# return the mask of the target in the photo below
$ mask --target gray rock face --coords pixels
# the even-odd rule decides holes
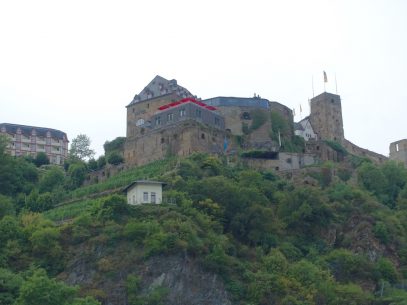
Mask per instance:
[[[231,304],[222,282],[217,275],[203,271],[199,266],[189,259],[178,256],[172,256],[170,257],[155,257],[146,262],[142,274],[144,290],[148,290],[157,286],[161,286],[169,288],[168,300],[168,304],[185,305],[183,304],[210,305],[227,305]]]
[[[105,305],[129,305],[126,288],[126,280],[129,274],[139,275],[141,282],[140,295],[146,295],[156,287],[162,287],[167,289],[168,293],[165,298],[164,304],[173,305],[232,305],[221,279],[215,274],[206,271],[194,260],[180,254],[168,256],[156,256],[144,261],[136,260],[132,262],[128,261],[124,262],[117,256],[110,252],[108,256],[101,248],[90,250],[80,246],[75,250],[75,255],[70,259],[65,271],[58,276],[70,285],[79,285],[84,294],[93,295]]]

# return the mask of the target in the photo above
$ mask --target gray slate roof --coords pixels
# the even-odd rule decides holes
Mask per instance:
[[[139,102],[158,97],[173,93],[176,93],[181,98],[194,97],[187,89],[177,84],[176,79],[168,80],[158,75],[139,93],[135,95],[132,101],[128,106],[133,104]]]
[[[62,139],[64,138],[68,139],[66,133],[63,132],[59,130],[48,128],[23,125],[14,124],[6,123],[0,123],[0,131],[3,127],[5,128],[7,133],[12,134],[17,134],[17,129],[20,128],[21,132],[21,134],[29,136],[32,134],[32,130],[35,129],[37,137],[38,136],[46,137],[48,130],[51,134],[52,139],[53,138]]]
[[[213,97],[215,98],[211,98],[201,101],[208,105],[215,106],[215,107],[224,106],[232,106],[251,107],[267,109],[270,109],[269,100],[261,98],[255,97],[251,98],[233,97]]]
[[[134,185],[139,184],[158,184],[164,186],[166,185],[166,183],[158,181],[142,180],[136,180],[131,183],[123,189],[123,192],[125,192]]]
[[[296,123],[295,121],[294,126],[294,130],[299,130],[304,131],[304,130],[303,126],[299,123]]]

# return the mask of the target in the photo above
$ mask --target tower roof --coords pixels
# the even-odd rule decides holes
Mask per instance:
[[[314,100],[326,99],[331,98],[339,98],[340,100],[340,95],[335,94],[327,92],[324,92],[316,96],[311,99],[311,103]]]
[[[176,79],[168,80],[158,75],[153,78],[153,79],[140,93],[135,95],[132,101],[128,106],[129,106],[135,103],[173,93],[175,93],[181,98],[193,97],[193,95],[185,88],[177,84]]]

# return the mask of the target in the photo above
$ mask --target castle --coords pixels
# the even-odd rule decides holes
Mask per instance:
[[[390,145],[390,159],[393,160],[404,163],[405,167],[407,167],[407,139],[403,139],[392,143]]]
[[[386,157],[359,147],[347,140],[344,135],[340,95],[325,92],[310,100],[311,110],[310,116],[294,124],[292,110],[283,104],[256,96],[251,98],[231,97],[217,97],[201,100],[179,85],[176,80],[169,80],[157,75],[127,106],[127,128],[124,155],[126,163],[131,166],[141,165],[173,155],[187,156],[195,152],[205,152],[213,154],[234,156],[243,152],[257,151],[257,154],[246,154],[248,159],[261,159],[251,161],[250,165],[260,167],[267,163],[266,167],[278,170],[297,169],[305,165],[313,164],[322,160],[332,160],[339,161],[344,157],[326,144],[327,141],[333,141],[341,145],[352,154],[369,158],[378,163],[385,161]],[[288,147],[295,135],[302,137],[305,143],[300,150],[290,152]]]

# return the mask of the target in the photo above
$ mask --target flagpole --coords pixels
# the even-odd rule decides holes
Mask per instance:
[[[312,97],[315,97],[314,88],[314,75],[312,75]]]
[[[336,90],[336,94],[338,94],[337,83],[336,72],[335,75],[335,84]]]

